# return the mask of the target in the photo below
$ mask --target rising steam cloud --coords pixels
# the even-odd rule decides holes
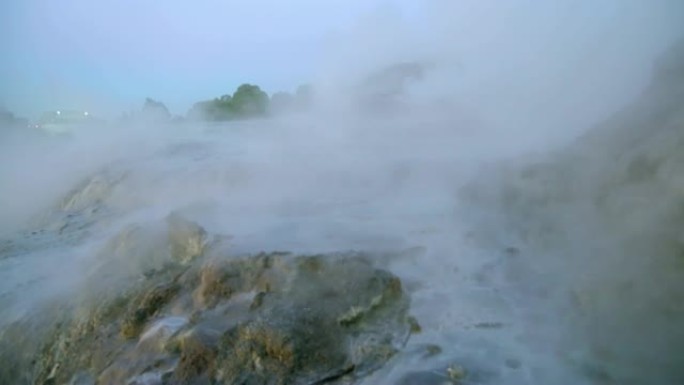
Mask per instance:
[[[536,384],[619,383],[664,383],[681,379],[680,289],[681,263],[678,214],[682,166],[672,142],[681,141],[680,65],[656,67],[656,60],[684,34],[684,6],[680,1],[518,2],[436,1],[420,3],[390,2],[338,26],[325,39],[314,68],[302,62],[315,93],[311,109],[297,114],[214,126],[199,123],[128,125],[108,124],[62,140],[25,132],[4,132],[0,148],[0,232],[3,236],[0,263],[5,321],[17,319],[52,297],[89,289],[88,272],[100,264],[106,243],[132,225],[153,227],[173,212],[200,223],[209,233],[230,236],[234,252],[273,250],[312,252],[359,249],[377,251],[420,250],[417,256],[379,261],[400,275],[412,292],[414,310],[425,331],[415,343],[444,343],[449,356],[484,373],[482,383]],[[154,88],[177,112],[190,107],[186,96],[177,96],[188,89],[213,89],[196,73],[208,69],[206,61],[230,57],[196,48],[186,61],[167,46],[151,46],[146,42],[130,50],[154,65],[157,61],[181,89]],[[181,6],[173,3],[168,10],[179,46],[188,48]],[[300,0],[291,5],[309,18],[324,19],[334,12]],[[380,371],[369,383],[392,383],[404,374],[400,364]],[[259,51],[260,64],[250,78],[262,74],[274,88],[289,84],[263,69],[269,54]],[[195,40],[222,43],[220,32],[197,29]],[[488,334],[474,325],[506,325]],[[39,26],[33,26],[37,43],[46,39]],[[86,89],[86,95],[105,95],[108,89]],[[104,11],[93,16],[113,25]],[[97,36],[113,36],[118,32],[102,29]],[[210,1],[192,10],[201,14]],[[47,9],[37,2],[29,2],[36,10]],[[257,6],[281,7],[262,0]],[[8,107],[26,105],[7,99]],[[64,86],[65,100],[74,93]],[[139,12],[152,12],[144,2]],[[666,80],[652,78],[667,71]],[[664,63],[678,63],[676,54]]]

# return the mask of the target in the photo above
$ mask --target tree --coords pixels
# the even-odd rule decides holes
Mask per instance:
[[[230,95],[226,94],[219,98],[215,99],[210,107],[211,115],[213,120],[223,121],[226,120],[230,120],[235,114],[234,108],[232,103],[234,98]]]
[[[249,84],[243,84],[231,95],[226,94],[212,100],[198,102],[194,104],[188,113],[188,117],[195,120],[222,121],[251,118],[255,117],[264,116],[269,110],[270,101],[268,95],[257,86]]]
[[[194,104],[188,113],[188,118],[195,120],[222,121],[230,120],[235,117],[235,115],[232,103],[232,95],[222,95],[221,97],[210,100],[198,102]]]
[[[167,108],[164,104],[160,102],[150,98],[146,98],[145,102],[142,109],[142,114],[143,118],[150,119],[157,121],[168,120],[171,118],[171,114]]]
[[[236,115],[236,117],[241,118],[261,116],[265,115],[268,109],[269,103],[269,96],[257,86],[249,84],[242,84],[234,93],[230,102],[233,111]]]
[[[215,120],[214,116],[214,112],[215,100],[208,100],[194,103],[187,115],[189,119],[194,120]]]

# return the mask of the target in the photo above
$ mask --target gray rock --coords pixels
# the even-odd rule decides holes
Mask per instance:
[[[16,362],[17,369],[0,375],[10,383],[43,384],[47,383],[100,384],[343,384],[365,376],[381,367],[406,343],[413,327],[408,314],[409,300],[398,278],[389,272],[375,268],[367,257],[360,253],[296,256],[283,253],[262,254],[233,258],[222,255],[205,242],[207,234],[198,225],[177,217],[169,217],[167,238],[145,237],[149,234],[136,228],[117,237],[113,245],[117,255],[125,260],[132,253],[141,259],[165,243],[176,256],[145,275],[124,275],[113,283],[106,280],[95,280],[102,288],[54,305],[55,323],[41,323],[42,337]],[[94,275],[117,272],[105,263]],[[0,340],[0,355],[13,349]],[[30,339],[30,335],[19,322],[15,329]]]

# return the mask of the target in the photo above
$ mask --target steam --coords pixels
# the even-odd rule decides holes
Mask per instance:
[[[443,344],[447,358],[482,374],[482,383],[591,383],[598,381],[573,365],[584,352],[567,340],[593,341],[582,323],[559,322],[572,311],[564,307],[568,296],[586,277],[588,289],[602,291],[602,282],[615,283],[615,274],[637,275],[644,268],[638,258],[621,258],[624,238],[642,231],[641,223],[658,226],[649,209],[627,218],[635,227],[619,226],[604,232],[604,218],[593,214],[584,199],[593,199],[612,172],[608,158],[597,158],[605,168],[599,173],[591,162],[566,173],[570,160],[551,169],[549,179],[516,178],[531,160],[555,163],[561,151],[590,128],[636,100],[651,81],[654,60],[682,34],[684,9],[679,1],[608,1],[581,5],[574,1],[493,3],[477,1],[432,1],[422,5],[398,3],[381,7],[330,35],[317,71],[312,76],[315,101],[308,112],[215,126],[201,123],[108,125],[77,132],[65,139],[23,132],[4,136],[0,146],[0,232],[6,240],[0,259],[1,294],[15,307],[0,316],[13,317],[56,294],[82,290],[102,248],[132,225],[157,226],[172,212],[201,224],[209,233],[230,235],[233,253],[281,250],[312,252],[358,249],[377,251],[419,250],[395,259],[378,259],[402,277],[412,292],[414,310],[425,331],[409,347],[427,343]],[[378,373],[369,383],[392,382],[406,373],[398,363]],[[603,314],[616,310],[611,296],[599,298],[591,311]],[[171,93],[157,96],[174,107],[190,102]],[[589,250],[607,258],[588,265],[578,255]],[[433,364],[407,358],[413,369],[431,369]],[[623,339],[617,346],[629,352],[635,340]],[[591,157],[607,148],[602,144],[584,151]],[[653,354],[675,354],[659,344]],[[515,194],[522,196],[519,207],[508,203]],[[546,235],[545,230],[558,227],[571,229]],[[491,332],[475,325],[502,325]],[[201,50],[188,66],[203,61]],[[584,242],[589,246],[572,248],[572,242]],[[648,301],[648,291],[635,299]],[[512,171],[500,171],[502,162]],[[472,191],[477,200],[461,192]]]

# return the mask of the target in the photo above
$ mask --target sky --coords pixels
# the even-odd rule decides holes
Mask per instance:
[[[684,2],[673,0],[532,1],[410,0],[294,0],[290,1],[262,0],[245,1],[225,0],[167,1],[141,0],[5,0],[0,3],[0,104],[21,116],[34,117],[43,111],[62,108],[87,109],[111,115],[138,108],[146,96],[164,101],[174,114],[184,114],[193,102],[231,93],[241,82],[256,83],[268,92],[292,91],[299,85],[329,75],[344,76],[392,60],[412,60],[418,57],[466,68],[468,78],[459,83],[487,89],[481,85],[515,78],[509,75],[516,72],[525,83],[537,77],[536,86],[559,80],[560,73],[573,65],[615,65],[615,57],[630,55],[628,64],[616,69],[615,85],[640,69],[679,34],[678,23],[684,19]],[[539,58],[554,61],[545,68],[539,65]],[[448,81],[440,81],[441,88],[453,85]]]
[[[3,103],[20,113],[34,113],[44,109],[59,108],[61,98],[74,108],[81,101],[132,107],[148,96],[166,101],[179,114],[192,102],[232,92],[236,86],[244,82],[254,82],[269,91],[290,90],[309,80],[326,38],[372,8],[378,1],[314,1],[298,0],[285,2],[264,0],[250,1],[228,1],[206,0],[192,1],[110,0],[95,1],[85,0],[8,0],[0,5],[3,56],[1,74]]]

